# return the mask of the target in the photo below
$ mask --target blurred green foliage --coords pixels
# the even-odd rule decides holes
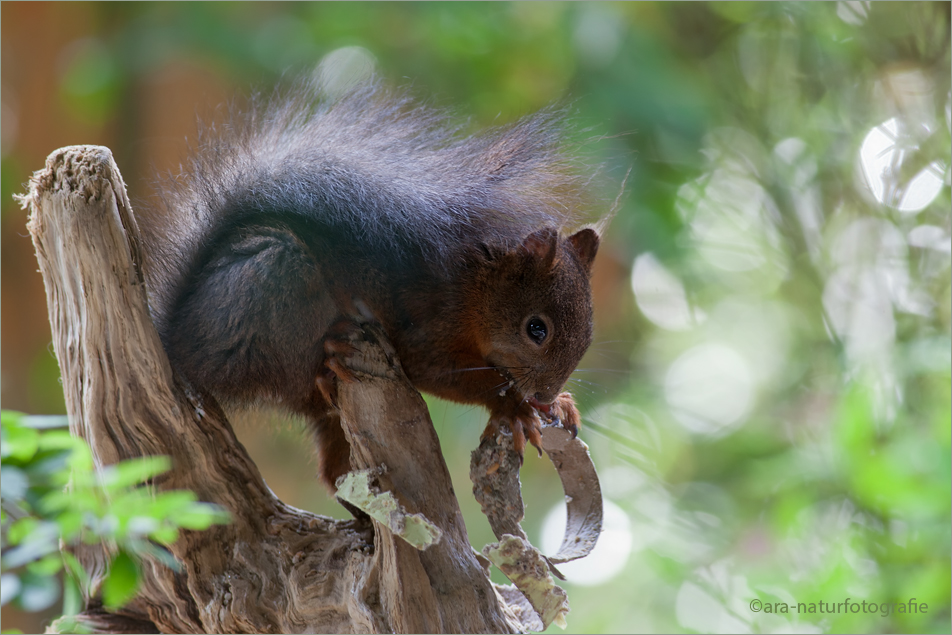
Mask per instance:
[[[64,611],[66,617],[82,610],[80,594],[95,595],[98,586],[105,608],[119,608],[133,598],[138,587],[138,558],[148,557],[178,568],[178,562],[162,547],[175,542],[181,529],[200,530],[228,521],[228,514],[214,505],[198,502],[191,491],[170,491],[157,494],[141,484],[169,470],[167,457],[148,457],[124,461],[99,470],[94,469],[92,454],[84,441],[69,434],[65,417],[26,416],[12,411],[2,411],[2,551],[2,604],[13,602],[24,611],[42,611],[60,599],[59,573],[66,569]],[[106,576],[100,581],[92,581],[75,556],[68,550],[61,551],[61,545],[101,544],[109,545],[110,553]],[[76,632],[64,622],[65,632]]]
[[[592,3],[92,3],[92,32],[67,52],[57,87],[64,116],[87,122],[116,121],[126,147],[116,155],[137,163],[138,86],[151,75],[185,60],[241,88],[267,85],[287,73],[310,72],[326,57],[346,51],[371,62],[379,74],[474,119],[473,128],[507,121],[557,100],[572,104],[581,151],[604,167],[605,199],[612,200],[630,168],[620,211],[611,223],[598,271],[608,288],[596,309],[597,339],[572,385],[583,407],[584,433],[602,475],[605,494],[631,521],[611,547],[628,559],[616,577],[591,586],[567,582],[574,632],[948,632],[950,625],[950,368],[952,316],[949,2]],[[467,494],[466,464],[484,419],[481,413],[440,404],[432,411],[476,547],[492,537]],[[530,537],[539,536],[544,514],[561,497],[551,469],[527,457],[524,476]],[[797,613],[796,604],[845,601],[889,604],[889,611]],[[4,158],[3,190],[21,168],[15,149]],[[752,611],[751,600],[790,605],[791,612]],[[928,605],[926,612],[898,611],[913,598]]]

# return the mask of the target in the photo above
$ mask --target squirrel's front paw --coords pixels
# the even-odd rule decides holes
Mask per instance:
[[[514,404],[510,400],[491,408],[490,419],[480,439],[487,438],[498,433],[500,429],[506,429],[512,433],[514,449],[522,455],[527,439],[542,454],[541,429],[544,424],[559,425],[571,433],[573,438],[577,437],[581,418],[571,393],[563,392],[558,395],[552,404],[541,404],[533,399],[525,400]]]
[[[315,379],[316,386],[330,405],[338,406],[336,378],[346,382],[359,382],[358,378],[353,374],[342,360],[359,350],[352,344],[364,336],[362,324],[353,319],[342,316],[328,328],[323,340],[324,359],[323,366]]]
[[[515,402],[506,402],[492,408],[489,421],[481,436],[481,440],[494,436],[502,429],[510,431],[513,438],[513,449],[522,456],[527,440],[538,449],[541,457],[541,428],[542,422],[538,410],[527,401]]]
[[[573,438],[577,437],[581,418],[571,393],[564,392],[559,394],[552,404],[541,404],[533,399],[525,400],[517,403],[505,402],[491,408],[490,419],[482,435],[481,441],[496,434],[502,429],[508,430],[513,435],[513,447],[521,456],[527,441],[537,448],[541,457],[542,451],[541,430],[543,425],[559,425],[571,433]]]
[[[564,392],[559,394],[555,401],[549,408],[549,414],[551,418],[551,423],[558,424],[571,433],[573,439],[577,437],[581,419],[578,409],[571,394],[567,392]]]

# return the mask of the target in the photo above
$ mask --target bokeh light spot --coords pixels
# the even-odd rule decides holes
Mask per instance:
[[[897,147],[898,125],[896,118],[892,118],[871,130],[864,139],[860,148],[860,159],[866,185],[873,196],[879,202],[886,202],[887,177],[893,165],[898,165],[902,158],[902,150]]]
[[[693,310],[687,301],[684,288],[680,280],[670,272],[649,252],[636,257],[631,276],[631,284],[638,306],[644,315],[655,324],[663,328],[675,331],[686,330],[703,320],[704,316]]]
[[[574,561],[558,565],[559,570],[564,574],[569,582],[584,586],[596,586],[609,581],[625,569],[632,547],[631,521],[626,513],[617,505],[608,499],[604,499],[604,512],[602,532],[594,549],[588,556]],[[541,540],[542,551],[547,554],[555,554],[561,544],[566,524],[567,513],[565,503],[561,502],[552,508],[543,521]]]
[[[348,46],[336,49],[330,52],[323,57],[317,69],[318,77],[329,93],[337,95],[345,93],[359,82],[364,81],[373,76],[376,63],[376,59],[371,52],[361,46]]]
[[[941,191],[944,184],[945,165],[938,161],[933,161],[904,184],[899,183],[897,179],[903,162],[911,151],[918,150],[917,146],[903,142],[903,123],[894,117],[874,128],[867,134],[860,148],[860,160],[865,186],[878,202],[892,206],[902,212],[911,213],[919,212],[929,205]]]
[[[707,435],[718,436],[728,431],[748,414],[752,406],[754,394],[754,386],[748,363],[733,348],[717,343],[705,343],[690,349],[672,363],[665,378],[665,397],[676,419],[689,431]]]
[[[902,197],[897,207],[899,211],[912,213],[921,211],[931,203],[943,188],[943,174],[946,168],[939,162],[933,162],[911,179],[904,189]]]

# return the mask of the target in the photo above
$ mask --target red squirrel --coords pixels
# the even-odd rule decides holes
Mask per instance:
[[[567,236],[588,179],[563,150],[560,113],[551,109],[509,125],[466,137],[441,114],[371,80],[333,99],[312,83],[254,103],[223,126],[204,130],[182,170],[160,194],[164,203],[141,219],[151,310],[170,362],[196,390],[225,404],[272,403],[305,417],[316,434],[320,477],[334,492],[336,479],[350,470],[350,451],[334,404],[333,381],[346,370],[339,360],[340,340],[358,305],[371,314],[393,344],[407,377],[417,389],[452,401],[486,406],[492,415],[484,436],[508,427],[520,452],[528,441],[539,447],[542,418],[576,432],[581,419],[569,393],[561,390],[592,341],[591,269],[600,240],[597,231],[587,227]]]

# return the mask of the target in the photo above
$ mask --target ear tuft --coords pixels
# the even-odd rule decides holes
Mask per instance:
[[[596,255],[600,240],[599,236],[595,230],[591,228],[585,228],[572,235],[567,239],[569,244],[571,245],[584,269],[590,274],[593,262]]]

